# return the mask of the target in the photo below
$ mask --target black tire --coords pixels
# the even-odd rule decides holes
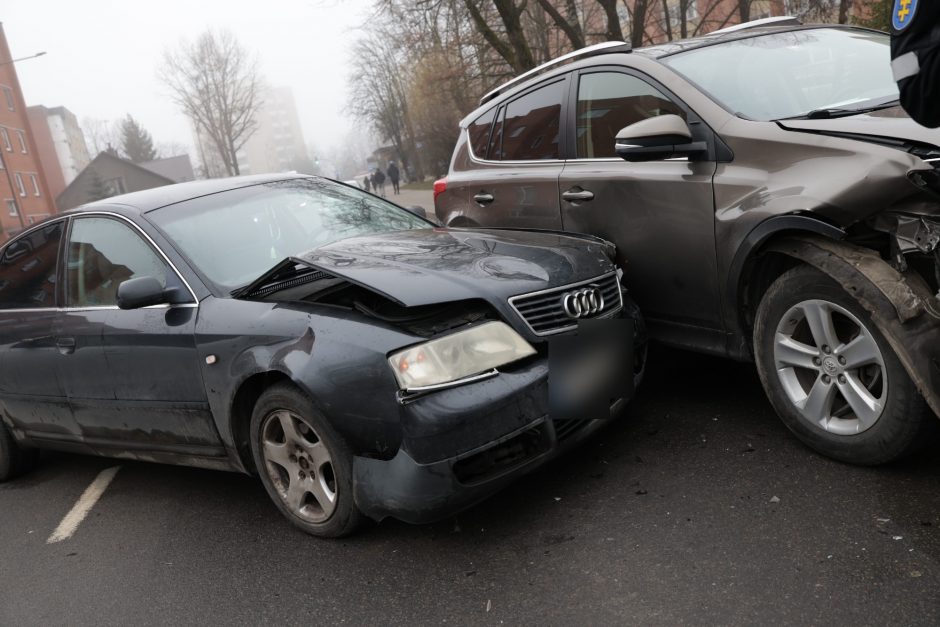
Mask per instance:
[[[12,435],[4,423],[0,420],[0,482],[4,482],[15,478],[31,470],[38,462],[39,451],[35,449],[25,448],[17,444]]]
[[[278,384],[265,391],[255,405],[250,423],[251,447],[255,466],[265,488],[277,507],[295,526],[312,535],[327,538],[337,538],[352,534],[361,524],[364,518],[354,503],[352,484],[352,454],[344,442],[305,394],[291,385]],[[279,442],[278,431],[283,440],[288,457],[273,462],[269,453]],[[297,506],[290,505],[290,494],[302,493]],[[292,437],[288,436],[284,421],[297,428]],[[323,450],[318,448],[319,443],[324,446],[327,457],[323,457]],[[332,501],[323,498],[331,494],[336,498]]]
[[[913,452],[928,438],[931,414],[926,403],[869,314],[836,281],[811,266],[799,266],[785,273],[774,282],[764,295],[756,311],[754,345],[758,371],[769,400],[786,426],[805,444],[819,453],[840,461],[861,465],[878,465],[901,458]],[[867,346],[868,364],[850,370],[851,362],[828,344],[819,347],[809,321],[827,320],[814,311],[828,312],[829,326],[816,324],[816,328],[834,331],[842,350],[851,340],[859,340]],[[803,345],[818,348],[819,352],[810,359],[802,349],[789,354],[780,339],[800,341]],[[827,390],[814,398],[833,398],[830,410],[816,411],[824,402],[812,404],[809,398],[816,389]],[[809,358],[814,369],[802,366],[790,367],[790,363]],[[860,397],[878,401],[867,406],[858,405]],[[860,381],[866,387],[862,395],[852,392]],[[804,391],[807,397],[802,406],[796,400]],[[856,412],[849,400],[850,396],[862,410]]]

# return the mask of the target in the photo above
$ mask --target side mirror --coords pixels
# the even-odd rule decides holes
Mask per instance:
[[[124,281],[118,286],[117,295],[117,304],[120,309],[135,309],[165,303],[170,303],[175,295],[176,289],[165,289],[156,278],[151,276],[143,276]]]
[[[407,211],[422,218],[427,219],[427,214],[426,209],[420,206],[415,205],[413,206],[404,207]]]
[[[663,160],[679,156],[689,156],[707,152],[707,144],[703,142],[692,142],[692,134],[688,125],[679,115],[667,114],[646,119],[626,127],[617,134],[615,148],[617,155],[627,161],[637,162]]]

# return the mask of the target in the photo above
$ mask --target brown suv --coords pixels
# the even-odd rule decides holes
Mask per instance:
[[[788,427],[804,442],[834,459],[873,465],[897,458],[923,442],[931,411],[940,413],[940,132],[919,126],[900,109],[890,69],[888,35],[859,28],[801,25],[790,22],[728,30],[696,39],[630,51],[626,44],[610,43],[582,50],[535,70],[488,94],[463,123],[448,175],[435,185],[437,217],[448,226],[522,227],[591,233],[615,242],[627,284],[647,319],[652,337],[670,344],[739,359],[754,359],[771,402]]]

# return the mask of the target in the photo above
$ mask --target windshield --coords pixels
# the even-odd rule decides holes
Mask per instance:
[[[869,31],[819,28],[764,35],[695,49],[662,59],[664,63],[698,86],[730,111],[749,119],[766,121],[803,115],[815,110],[831,108],[859,108],[870,102],[891,100],[898,97],[898,90],[891,73],[890,44],[888,35]]]
[[[232,190],[186,201],[151,212],[147,216],[164,230],[179,248],[219,290],[229,292],[250,283],[283,259],[338,240],[359,235],[433,227],[434,225],[393,204],[361,191],[322,179],[306,178],[271,183]]]

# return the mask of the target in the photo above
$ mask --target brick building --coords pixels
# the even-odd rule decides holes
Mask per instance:
[[[11,236],[56,212],[53,198],[48,187],[40,162],[35,140],[29,124],[26,104],[18,81],[15,65],[0,22],[0,168],[0,226],[2,230],[0,241],[5,241]]]

